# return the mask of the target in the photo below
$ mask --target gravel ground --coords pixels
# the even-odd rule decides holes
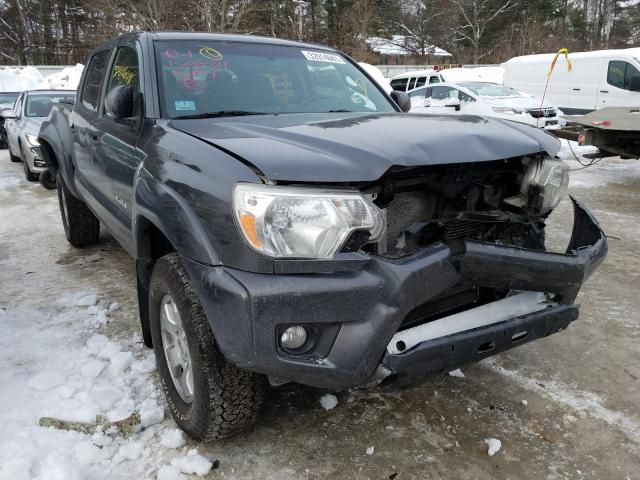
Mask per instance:
[[[580,293],[581,317],[566,331],[463,369],[464,376],[450,376],[395,393],[337,392],[338,406],[326,411],[318,401],[325,391],[290,384],[269,391],[261,417],[252,432],[210,445],[186,444],[208,458],[220,459],[220,466],[206,478],[298,479],[302,478],[441,479],[640,479],[640,253],[640,161],[607,159],[588,169],[573,172],[570,191],[589,205],[610,237],[608,258]],[[15,342],[24,342],[24,349],[35,348],[44,341],[30,323],[31,316],[19,312],[50,312],[68,292],[92,291],[105,302],[118,302],[121,307],[104,322],[90,322],[71,329],[79,338],[60,338],[60,351],[76,348],[97,332],[132,348],[137,358],[146,355],[139,341],[133,262],[106,232],[100,245],[83,250],[73,249],[64,239],[55,193],[24,181],[21,164],[9,162],[7,151],[0,151],[0,311],[0,328],[24,328],[29,338],[0,336],[0,351],[15,347]],[[159,448],[160,429],[175,426],[167,413],[165,421],[149,430],[146,454],[136,461],[102,457],[100,467],[111,478],[156,478],[157,470],[177,452]],[[35,434],[38,411],[10,418],[23,401],[4,390],[0,422],[13,424],[10,434],[0,432],[0,464],[8,462],[1,457],[19,437]],[[566,199],[551,217],[548,242],[559,251],[567,243],[572,223],[571,206]],[[43,359],[2,357],[5,378],[27,378],[37,370]],[[133,383],[127,393],[156,397],[158,382],[155,372],[146,373],[147,388]],[[42,459],[30,458],[26,478],[72,478],[48,476]],[[488,456],[485,439],[498,438],[503,446],[494,456]],[[569,149],[560,153],[576,168]]]

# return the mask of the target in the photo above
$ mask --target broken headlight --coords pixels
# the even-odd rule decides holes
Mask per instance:
[[[566,193],[568,188],[569,178],[569,167],[562,160],[547,158],[531,160],[524,175],[520,189],[520,193],[524,198],[528,206],[533,206],[543,214],[547,213],[557,206]]]
[[[234,210],[236,221],[244,239],[252,248],[260,253],[273,257],[313,258],[324,259],[332,258],[344,244],[353,231],[360,230],[369,231],[371,240],[376,238],[384,231],[384,220],[379,209],[359,192],[354,191],[245,184],[237,184],[234,191]]]

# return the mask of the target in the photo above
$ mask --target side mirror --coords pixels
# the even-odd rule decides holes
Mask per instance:
[[[0,111],[0,116],[2,116],[5,120],[10,119],[16,119],[17,117],[17,113],[12,109],[2,109],[4,110]]]
[[[411,98],[408,93],[394,90],[389,94],[394,101],[400,108],[404,112],[409,112],[411,108]]]
[[[105,109],[107,114],[117,120],[133,117],[134,95],[134,86],[122,86],[117,86],[110,91],[105,98]]]
[[[454,108],[457,111],[459,111],[461,107],[461,103],[459,99],[454,98],[450,98],[445,102],[445,106]]]

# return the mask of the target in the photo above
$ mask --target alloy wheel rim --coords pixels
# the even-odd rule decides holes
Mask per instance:
[[[171,295],[166,295],[162,298],[160,313],[160,324],[163,348],[168,369],[175,388],[182,400],[186,403],[192,403],[194,393],[192,360],[188,347],[187,338],[177,306]]]

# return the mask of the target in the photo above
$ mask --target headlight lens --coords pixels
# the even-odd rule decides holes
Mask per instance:
[[[32,146],[37,146],[41,145],[39,143],[36,135],[33,135],[26,132],[25,137],[28,143]]]
[[[531,161],[523,178],[521,185],[520,192],[526,198],[531,187],[535,187],[539,189],[539,194],[541,197],[541,213],[546,213],[556,207],[567,192],[569,180],[569,168],[567,164],[560,160],[549,159],[540,159]]]
[[[234,211],[238,226],[245,240],[254,250],[272,257],[297,257],[327,259],[332,258],[343,245],[354,230],[368,230],[373,240],[384,231],[384,222],[380,209],[358,192],[323,189],[271,186],[248,184],[237,184],[234,193]]]
[[[508,107],[492,107],[493,112],[508,114],[519,114],[523,111],[516,108]]]

